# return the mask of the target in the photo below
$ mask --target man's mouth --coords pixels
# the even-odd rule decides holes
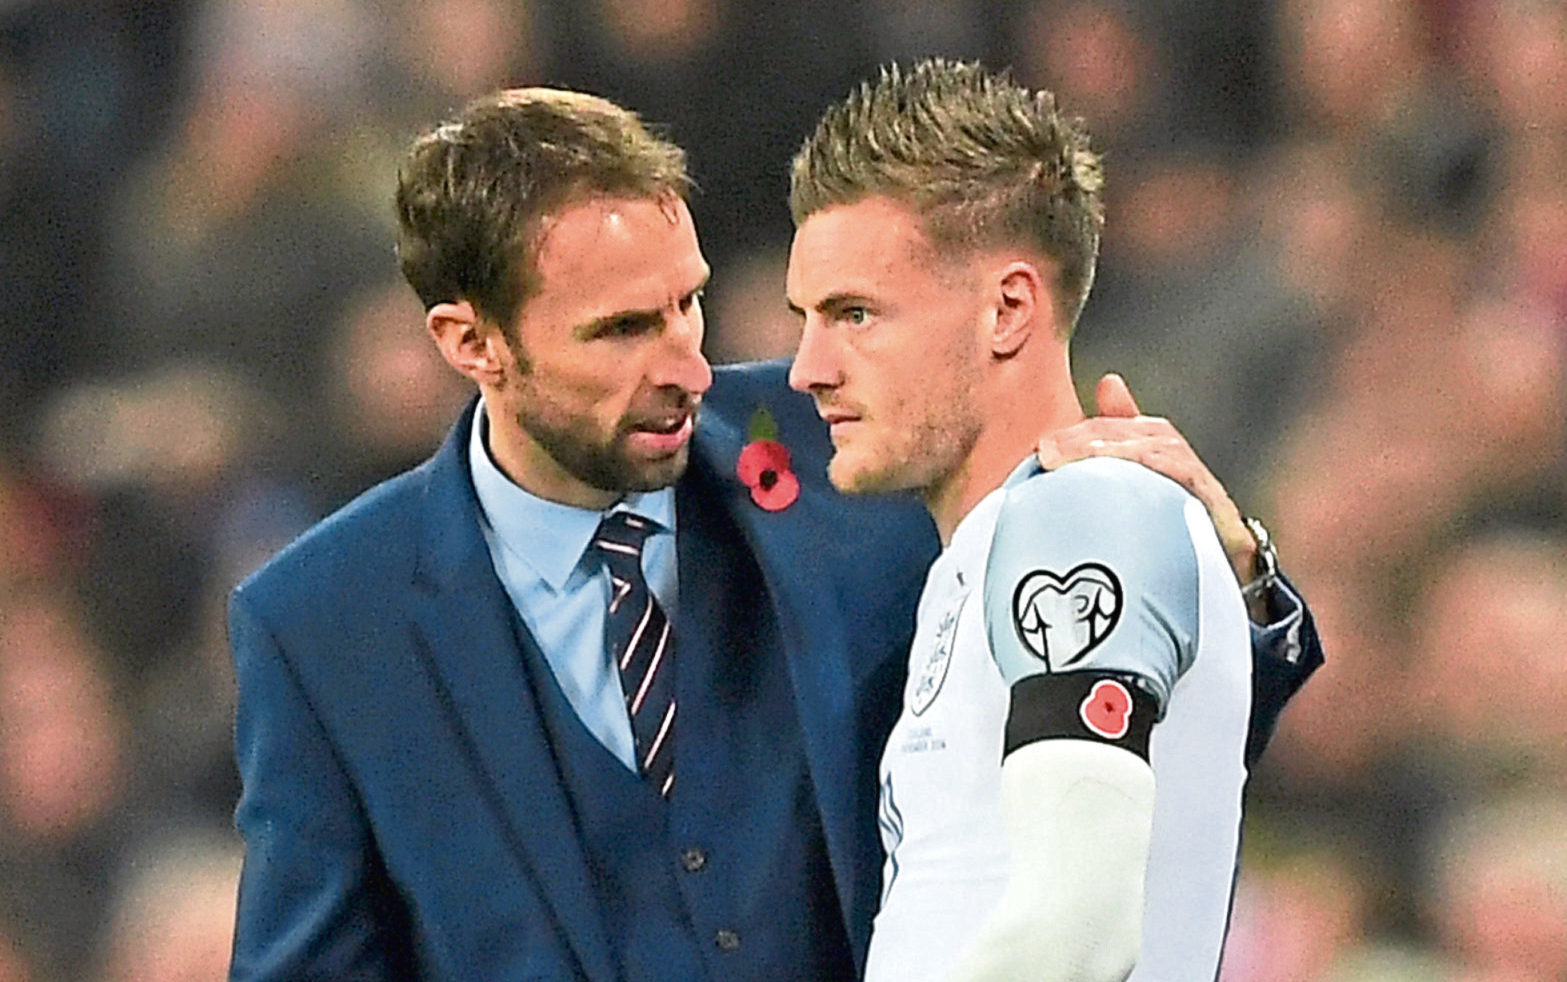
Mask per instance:
[[[674,433],[682,427],[691,414],[686,412],[639,421],[633,428],[634,431],[666,435]]]
[[[621,424],[628,431],[664,435],[669,435],[679,431],[697,412],[701,399],[693,394],[682,394],[678,396],[651,401],[645,408],[632,408]]]
[[[837,410],[823,410],[820,415],[828,425],[831,432],[835,433],[841,431],[844,426],[851,423],[859,422],[861,417],[856,415]]]
[[[643,416],[629,426],[629,437],[632,445],[647,453],[658,455],[676,452],[687,443],[693,431],[695,411],[693,406],[685,409]]]

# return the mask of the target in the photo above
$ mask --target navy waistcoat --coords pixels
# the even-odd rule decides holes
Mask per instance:
[[[671,800],[662,800],[594,738],[576,716],[540,656],[530,655],[528,665],[589,864],[614,956],[627,982],[853,980],[855,971],[837,900],[777,629],[767,604],[706,603],[708,591],[682,584],[682,608],[675,622],[676,679],[679,707],[675,736],[675,790]],[[727,596],[765,596],[760,573],[745,552],[727,548],[722,554],[682,557],[682,572],[726,585]],[[681,523],[723,521],[719,515],[681,515]],[[737,530],[707,541],[740,542]]]

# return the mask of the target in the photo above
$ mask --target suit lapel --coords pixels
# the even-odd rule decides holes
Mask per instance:
[[[519,645],[538,647],[518,618],[494,570],[477,518],[478,508],[467,469],[466,448],[473,410],[471,405],[438,455],[425,465],[428,475],[419,569],[416,573],[414,619],[423,641],[422,657],[446,698],[446,709],[492,793],[491,805],[501,813],[515,849],[522,857],[534,889],[545,898],[588,979],[607,981],[615,977],[603,924],[575,819]]]
[[[868,856],[864,844],[874,836],[874,800],[865,797],[876,789],[858,787],[857,763],[880,756],[880,748],[868,746],[855,715],[856,685],[851,663],[851,642],[835,606],[840,600],[821,590],[799,566],[811,546],[777,522],[759,521],[743,525],[777,612],[777,620],[799,716],[801,737],[807,756],[840,901],[852,940],[863,912],[874,912],[877,868],[874,842]]]
[[[702,581],[701,551],[741,545],[686,541],[686,530],[713,523],[686,523],[686,516],[704,508],[723,508],[731,514],[762,573],[767,596],[743,598],[725,595],[711,602],[773,604],[805,748],[841,906],[852,937],[861,930],[857,923],[874,910],[878,868],[874,831],[874,775],[869,789],[857,787],[856,764],[880,753],[880,747],[869,747],[855,718],[855,677],[850,661],[850,640],[828,586],[809,572],[813,541],[833,531],[810,522],[820,487],[806,487],[795,505],[781,513],[767,513],[751,502],[748,492],[733,476],[734,463],[743,444],[739,429],[723,419],[705,417],[698,432],[700,453],[694,455],[691,472],[678,488],[682,608],[687,610],[686,590],[724,592],[724,585]]]

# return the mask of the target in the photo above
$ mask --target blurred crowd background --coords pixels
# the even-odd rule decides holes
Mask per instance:
[[[823,106],[884,61],[936,53],[1008,65],[1085,117],[1108,163],[1109,217],[1100,277],[1074,346],[1086,394],[1100,370],[1121,370],[1148,411],[1172,417],[1249,512],[1265,518],[1319,618],[1331,662],[1298,700],[1254,780],[1225,982],[1567,981],[1567,568],[1564,466],[1567,301],[1567,1],[1539,0],[0,0],[0,982],[216,981],[224,974],[240,850],[229,819],[238,790],[230,750],[234,694],[222,622],[226,591],[276,547],[368,484],[422,458],[437,444],[466,392],[423,334],[419,305],[395,273],[390,198],[396,159],[410,138],[472,96],[507,83],[586,87],[637,109],[688,149],[700,186],[693,208],[715,276],[708,303],[710,354],[717,362],[787,353],[795,326],[782,305],[787,159]]]

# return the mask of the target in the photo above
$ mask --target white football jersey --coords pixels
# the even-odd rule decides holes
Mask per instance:
[[[1146,881],[1142,951],[1133,982],[1191,982],[1215,978],[1227,924],[1238,849],[1251,691],[1250,636],[1239,588],[1204,507],[1179,486],[1144,467],[1117,459],[1092,459],[1044,473],[1031,458],[965,517],[930,571],[921,598],[902,710],[882,756],[879,821],[886,854],[881,908],[874,922],[866,982],[915,982],[942,978],[999,900],[1007,882],[1009,858],[1000,806],[1000,768],[1013,683],[1033,675],[1088,671],[1125,681],[1158,717],[1147,746],[1157,797]],[[1082,701],[1082,722],[1102,735],[1124,733],[1131,703],[1123,699],[1106,718],[1090,700]]]

